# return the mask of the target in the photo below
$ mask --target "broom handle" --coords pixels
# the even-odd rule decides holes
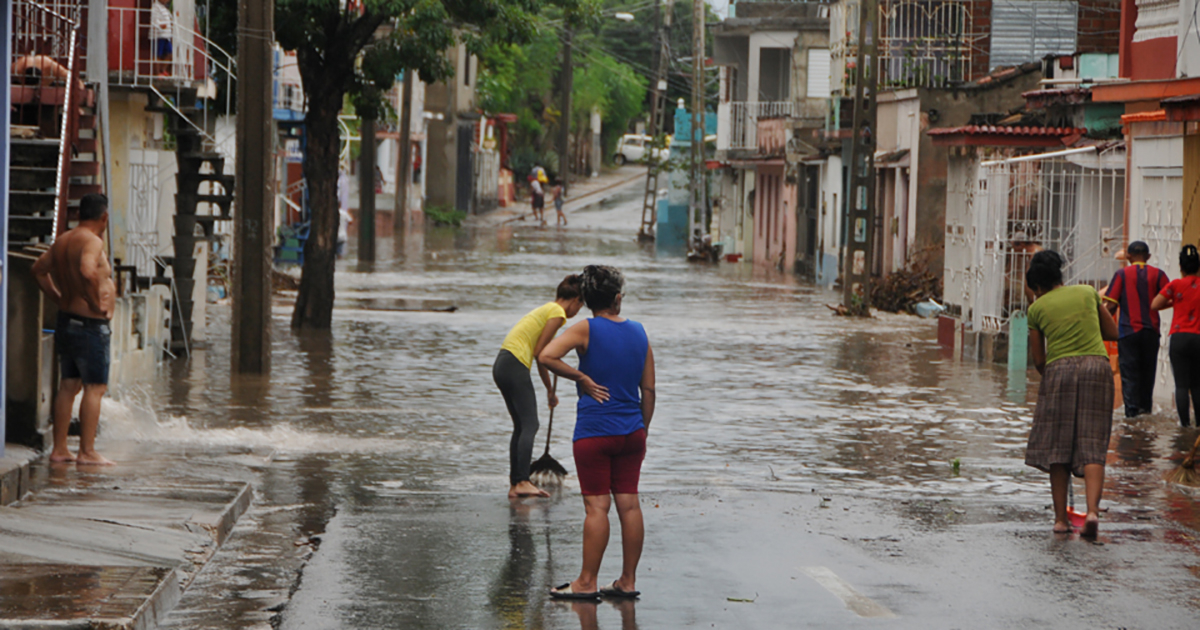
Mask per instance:
[[[548,422],[546,444],[543,456],[549,456],[550,441],[552,429],[554,410],[552,406],[549,412],[549,418]],[[553,378],[552,387],[552,391],[556,393],[558,377],[556,373]]]

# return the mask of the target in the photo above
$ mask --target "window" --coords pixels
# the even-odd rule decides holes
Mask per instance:
[[[1072,54],[1076,49],[1077,17],[1078,6],[1076,0],[994,0],[992,11],[992,24],[990,62],[991,67],[1010,66],[1039,60],[1050,53]]]
[[[830,51],[826,49],[808,49],[807,79],[806,98],[829,98],[831,94],[830,76],[831,68]]]

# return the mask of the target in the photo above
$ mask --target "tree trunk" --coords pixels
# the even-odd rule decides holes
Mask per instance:
[[[340,91],[334,99],[329,95],[309,95],[308,110],[306,115],[307,153],[303,164],[311,211],[309,236],[305,245],[301,282],[292,319],[292,328],[326,330],[331,327],[334,301],[334,277],[339,219],[337,187],[340,139],[337,119],[342,100]]]

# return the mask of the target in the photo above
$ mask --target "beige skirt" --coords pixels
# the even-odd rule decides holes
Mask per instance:
[[[1040,387],[1027,447],[1025,463],[1048,473],[1050,465],[1058,464],[1067,465],[1076,476],[1082,476],[1085,464],[1105,464],[1110,440],[1113,414],[1114,382],[1109,359],[1099,356],[1060,358],[1047,366]]]

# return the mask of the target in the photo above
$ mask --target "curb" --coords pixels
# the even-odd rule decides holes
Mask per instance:
[[[6,455],[0,459],[0,506],[8,505],[21,499],[28,493],[33,491],[35,484],[30,469],[31,464],[44,456],[40,453],[29,448],[8,443],[5,447]]]
[[[111,616],[99,615],[67,620],[57,619],[27,619],[17,620],[0,618],[0,630],[152,630],[165,620],[170,611],[177,605],[181,597],[180,578],[179,572],[174,569],[148,569],[152,571],[163,571],[162,575],[153,591],[128,616]],[[113,600],[125,599],[118,594]]]

